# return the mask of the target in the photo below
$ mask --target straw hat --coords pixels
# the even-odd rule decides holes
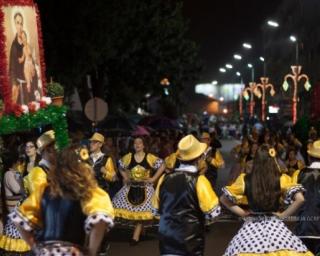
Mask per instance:
[[[45,147],[55,142],[55,132],[52,130],[50,130],[44,133],[37,139],[36,143],[38,150],[39,153],[41,153]]]
[[[94,135],[88,140],[93,141],[97,141],[103,143],[104,143],[105,139],[103,135],[99,133],[95,132],[97,133],[92,134]]]
[[[310,147],[307,152],[308,152],[309,155],[316,158],[320,158],[320,140],[316,140]]]
[[[202,155],[205,151],[207,147],[207,145],[208,144],[199,142],[193,135],[188,135],[183,138],[182,138],[178,144],[177,157],[179,159],[183,161],[189,161],[197,158]]]
[[[199,138],[204,139],[210,139],[211,138],[209,133],[207,132],[202,132],[201,137]]]

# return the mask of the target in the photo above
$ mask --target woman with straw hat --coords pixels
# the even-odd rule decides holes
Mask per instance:
[[[204,153],[207,147],[206,143],[201,143],[192,135],[188,135],[181,139],[178,145],[177,155],[180,165],[173,172],[163,175],[159,180],[153,200],[154,214],[160,215],[159,234],[160,255],[203,255],[204,249],[205,220],[210,221],[220,213],[220,208],[218,199],[205,175],[199,175],[199,168],[203,168],[204,158]]]

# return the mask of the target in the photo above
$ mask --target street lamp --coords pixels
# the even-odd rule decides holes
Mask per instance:
[[[231,69],[234,67],[230,64],[226,64],[226,66],[225,64],[226,68]]]
[[[226,69],[224,68],[220,68],[219,71],[223,73],[227,72],[226,71]]]
[[[242,74],[238,71],[237,70],[236,74],[239,78],[241,75]]]
[[[251,77],[253,83],[255,79],[254,74],[254,68],[252,64],[250,63],[247,64],[248,68],[252,69],[251,70]]]
[[[261,98],[261,118],[264,123],[265,119],[265,115],[266,103],[265,97],[266,91],[269,87],[270,89],[270,95],[272,96],[276,95],[275,94],[274,86],[270,83],[269,82],[269,78],[267,77],[260,77],[261,83],[256,84],[256,88],[254,90],[254,94],[259,98]]]
[[[299,43],[297,37],[293,35],[290,36],[290,41],[294,43],[295,43],[295,55],[296,65],[299,65]]]
[[[279,27],[279,26],[278,22],[272,20],[268,20],[267,24],[272,27]]]
[[[254,92],[256,88],[256,83],[254,82],[250,82],[249,85],[249,87],[244,88],[242,93],[243,97],[247,100],[250,98],[249,108],[250,118],[254,117],[253,116],[253,112],[255,104],[254,97]],[[250,96],[249,95],[250,92]]]
[[[243,47],[247,49],[251,49],[252,47],[252,45],[248,43],[243,43]]]
[[[295,124],[297,120],[297,99],[298,83],[301,79],[305,79],[305,81],[304,86],[307,91],[309,91],[311,87],[311,84],[309,83],[309,79],[307,75],[305,74],[300,74],[301,72],[302,66],[298,65],[293,65],[295,66],[291,66],[292,74],[289,74],[285,75],[284,80],[282,87],[283,87],[284,91],[287,91],[289,87],[289,85],[287,81],[290,77],[293,82],[293,89],[294,89],[292,101],[293,102],[292,109],[293,120],[293,124]]]
[[[242,56],[238,54],[235,54],[233,55],[234,59],[239,60],[243,59],[242,58]]]
[[[213,82],[212,80],[212,85],[217,85],[218,83],[217,79],[216,81],[215,79]]]

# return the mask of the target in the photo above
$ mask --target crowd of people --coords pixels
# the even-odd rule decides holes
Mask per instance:
[[[107,255],[110,244],[108,240],[108,231],[114,227],[124,227],[132,231],[130,246],[138,246],[142,235],[149,227],[158,226],[159,251],[161,255],[203,255],[205,246],[205,230],[221,213],[224,208],[243,218],[244,224],[229,244],[224,255],[312,255],[320,253],[319,179],[320,161],[320,142],[317,138],[316,130],[312,128],[309,134],[310,139],[307,144],[305,153],[303,145],[293,134],[289,134],[284,138],[265,129],[261,134],[253,128],[251,135],[242,138],[242,142],[231,151],[236,163],[230,173],[228,184],[221,191],[217,191],[218,170],[224,167],[225,163],[220,150],[222,146],[215,134],[205,131],[201,133],[185,134],[178,132],[166,133],[153,137],[136,136],[115,141],[95,131],[88,139],[73,135],[68,147],[62,150],[56,149],[56,137],[54,131],[49,130],[35,140],[30,139],[24,142],[17,152],[8,155],[5,160],[5,171],[1,185],[3,230],[0,240],[0,255]],[[290,231],[283,220],[293,215],[297,218],[294,232]]]

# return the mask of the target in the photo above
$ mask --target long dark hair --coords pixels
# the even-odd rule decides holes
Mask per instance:
[[[269,147],[266,145],[262,145],[258,150],[256,154],[254,159],[252,173],[248,176],[251,180],[251,185],[253,204],[259,208],[265,211],[274,210],[278,205],[281,192],[280,189],[280,171],[276,162],[275,156],[271,156],[269,152]]]

